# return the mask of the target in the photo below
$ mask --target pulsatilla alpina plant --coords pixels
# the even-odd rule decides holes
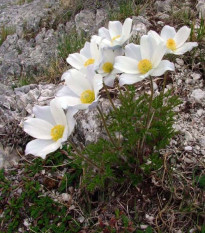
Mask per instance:
[[[29,134],[37,139],[27,143],[26,152],[44,158],[50,153],[62,147],[62,144],[67,142],[73,149],[76,164],[84,170],[83,181],[87,189],[104,188],[115,183],[129,182],[136,184],[143,179],[144,175],[161,166],[161,160],[159,150],[166,146],[175,133],[173,126],[175,114],[173,110],[180,102],[178,98],[172,94],[172,90],[166,90],[167,71],[174,72],[174,64],[167,60],[163,60],[164,55],[169,53],[179,55],[191,50],[194,46],[198,46],[196,42],[186,42],[190,34],[190,28],[183,27],[176,32],[173,27],[165,26],[162,30],[160,35],[153,31],[149,31],[147,35],[142,36],[139,45],[127,42],[131,36],[132,19],[128,18],[123,25],[118,21],[109,22],[108,30],[104,27],[99,29],[99,35],[94,35],[90,42],[86,42],[80,53],[68,54],[67,61],[73,68],[64,73],[61,79],[65,81],[64,87],[57,94],[55,99],[51,101],[50,106],[35,106],[33,110],[36,118],[27,119],[24,124],[24,130]],[[74,114],[78,111],[87,111],[96,107],[107,134],[107,139],[100,138],[97,142],[80,149],[69,137],[73,131],[76,123]],[[113,110],[107,115],[104,114],[99,103],[100,91],[104,87]],[[146,78],[150,81],[150,94],[145,93],[137,94],[134,84]],[[154,93],[153,82],[153,77],[165,75],[161,92]],[[107,87],[113,88],[116,84],[121,105],[115,106]]]

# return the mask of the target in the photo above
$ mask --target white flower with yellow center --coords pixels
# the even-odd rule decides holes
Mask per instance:
[[[99,92],[103,85],[102,82],[102,77],[100,74],[96,74],[93,68],[95,67],[91,66],[87,68],[86,74],[74,69],[69,70],[63,74],[62,79],[66,80],[65,81],[65,86],[57,93],[57,97],[56,97],[59,101],[62,107],[65,109],[70,106],[73,106],[78,109],[87,109],[96,106],[99,98],[98,96]]]
[[[97,65],[96,71],[103,76],[103,80],[105,84],[106,85],[112,87],[113,87],[114,81],[116,77],[116,74],[119,73],[119,70],[115,69],[114,66],[115,61],[115,57],[122,55],[123,51],[121,48],[115,49],[114,50],[111,48],[103,48],[101,54],[100,63],[98,67]]]
[[[90,65],[91,65],[95,64],[99,62],[99,59],[100,53],[98,45],[94,42],[88,43],[90,42],[86,42],[83,48],[83,49],[80,50],[80,53],[76,53],[70,54],[66,60],[72,67],[78,70],[80,70],[84,72],[86,72],[87,67]]]
[[[148,32],[148,35],[151,35],[159,42],[163,41],[166,45],[167,51],[166,49],[166,53],[176,54],[177,55],[181,55],[191,50],[198,45],[197,42],[186,42],[190,35],[191,29],[186,26],[184,26],[181,28],[176,32],[174,28],[167,25],[165,26],[164,26],[159,36],[155,31],[152,31],[152,30]]]
[[[132,84],[142,80],[149,76],[161,76],[166,70],[174,71],[174,64],[166,60],[162,60],[163,57],[166,51],[166,45],[162,42],[157,43],[157,41],[150,35],[145,35],[141,37],[140,45],[136,45],[132,43],[127,45],[125,48],[125,56],[120,56],[116,57],[115,63],[114,67],[122,72],[119,78],[119,84],[121,85],[128,84]]]
[[[55,99],[50,102],[50,106],[36,106],[33,108],[33,112],[36,118],[31,118],[27,119],[24,123],[24,131],[28,134],[36,139],[29,142],[26,147],[25,154],[30,154],[41,157],[45,159],[46,155],[56,150],[61,147],[62,143],[66,141],[68,137],[72,132],[75,126],[76,122],[73,116],[77,111],[76,109],[72,108],[68,109],[66,115],[63,110],[60,106],[56,99]]]
[[[100,28],[98,32],[98,36],[94,35],[91,40],[92,41],[96,42],[96,43],[101,45],[102,47],[107,46],[111,47],[116,46],[123,46],[126,41],[130,38],[131,34],[132,23],[132,19],[128,18],[127,18],[124,23],[123,25],[118,21],[110,21],[108,25],[108,29],[107,29],[104,27]]]

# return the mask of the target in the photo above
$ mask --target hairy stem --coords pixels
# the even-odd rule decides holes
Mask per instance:
[[[164,95],[164,91],[166,86],[167,76],[167,72],[165,72],[164,77],[163,83],[162,96]]]
[[[112,100],[109,92],[106,85],[103,83],[103,86],[106,92],[108,98],[114,110],[116,110],[116,108]]]
[[[99,107],[98,105],[97,107],[98,111],[101,117],[104,127],[109,138],[112,143],[116,148],[118,151],[119,149],[117,145],[116,145],[112,137],[111,136],[107,126],[105,118],[103,113]]]
[[[85,156],[79,151],[81,150],[78,150],[78,149],[74,143],[69,139],[68,140],[69,144],[72,146],[79,157],[86,161],[92,166],[96,168],[100,171],[102,171],[102,169],[96,164],[91,160]]]
[[[153,84],[153,80],[151,76],[150,75],[151,87],[151,95],[149,101],[149,105],[147,114],[146,123],[146,130],[148,130],[151,124],[151,123],[153,116],[152,116],[150,121],[150,116],[153,100],[154,91]],[[141,160],[143,160],[144,150],[145,137],[146,131],[142,139],[141,143],[141,147],[140,151],[139,156],[142,156]]]

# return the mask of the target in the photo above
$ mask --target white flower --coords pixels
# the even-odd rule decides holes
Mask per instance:
[[[99,96],[98,98],[99,91],[102,87],[103,86],[102,81],[102,77],[100,74],[96,74],[93,68],[95,68],[92,66],[88,66],[86,74],[74,69],[69,70],[63,74],[62,79],[64,79],[66,85],[57,93],[57,97],[56,97],[59,101],[62,107],[65,109],[70,106],[75,106],[75,108],[80,109],[87,109],[96,106],[98,101]]]
[[[36,106],[33,108],[33,112],[36,118],[31,118],[27,119],[24,123],[24,131],[31,136],[38,139],[33,140],[27,144],[25,154],[31,154],[41,157],[45,159],[46,155],[56,150],[61,147],[62,143],[66,141],[68,137],[72,132],[75,126],[76,120],[72,117],[78,110],[71,108],[67,110],[66,116],[63,110],[55,99],[50,102],[50,106]]]
[[[174,28],[167,25],[165,26],[164,26],[159,36],[155,31],[152,31],[152,30],[148,32],[148,35],[151,35],[159,42],[163,41],[166,45],[166,49],[167,47],[166,53],[170,53],[178,55],[181,55],[191,50],[195,47],[198,46],[197,42],[186,42],[189,37],[191,30],[191,29],[186,26],[181,27],[178,31],[177,33]]]
[[[96,71],[104,77],[103,82],[104,80],[105,85],[112,87],[113,87],[114,81],[116,77],[116,74],[120,71],[114,68],[115,58],[116,57],[120,55],[122,55],[123,51],[121,48],[116,49],[108,48],[103,48],[101,54],[100,63],[98,67],[97,66]]]
[[[71,66],[78,70],[81,70],[82,72],[86,72],[87,67],[90,65],[92,65],[98,63],[100,54],[100,51],[98,45],[94,42],[88,43],[90,42],[86,42],[83,48],[83,49],[80,50],[80,53],[76,53],[70,54],[66,60]]]
[[[128,84],[132,84],[142,80],[147,77],[151,75],[152,76],[161,76],[166,70],[174,71],[174,64],[166,60],[162,60],[163,57],[166,51],[166,45],[162,42],[157,43],[157,41],[150,35],[145,35],[141,37],[140,45],[136,45],[132,43],[127,45],[125,48],[125,56],[116,57],[115,65],[114,67],[124,73],[119,78],[119,84],[121,85]]]
[[[90,41],[93,41],[102,46],[107,46],[111,47],[116,46],[121,46],[130,38],[131,34],[132,23],[132,19],[128,18],[127,18],[124,23],[123,25],[118,21],[110,21],[108,25],[108,29],[107,29],[104,27],[100,28],[98,32],[98,36],[92,36],[92,40]]]

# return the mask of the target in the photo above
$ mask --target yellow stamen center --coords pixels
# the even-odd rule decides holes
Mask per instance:
[[[54,126],[51,130],[51,136],[54,141],[58,141],[61,137],[62,138],[64,132],[64,128],[66,128],[62,125],[58,125]]]
[[[113,41],[121,37],[121,35],[118,35],[114,37],[113,36],[112,41]]]
[[[88,65],[94,64],[95,60],[96,59],[91,58],[87,60],[84,64],[85,67],[90,66]]]
[[[80,99],[83,104],[91,104],[95,99],[95,95],[94,91],[90,90],[85,90],[87,91],[82,92]]]
[[[175,49],[176,51],[176,43],[173,39],[169,38],[171,39],[168,39],[166,44],[167,48],[174,51]]]
[[[103,64],[102,68],[105,73],[111,73],[113,69],[113,64],[109,62],[107,62]]]
[[[148,59],[144,59],[140,61],[139,60],[138,66],[138,70],[139,70],[141,74],[145,74],[150,70],[152,69],[152,65],[150,61]]]

